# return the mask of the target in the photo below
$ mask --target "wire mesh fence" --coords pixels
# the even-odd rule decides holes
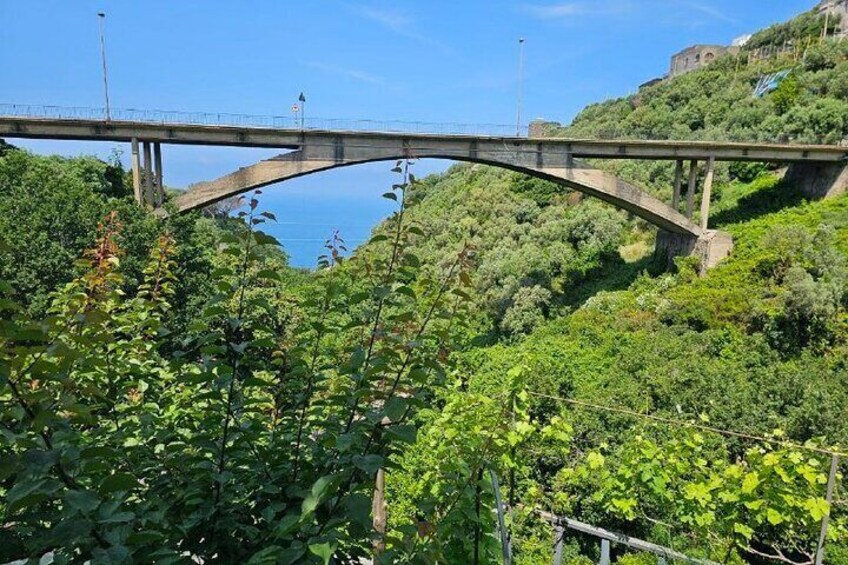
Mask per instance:
[[[227,127],[280,129],[376,132],[422,134],[516,136],[526,136],[529,128],[500,124],[470,124],[466,123],[326,118],[293,115],[265,115],[230,113],[192,112],[122,108],[113,108],[107,113],[106,108],[2,103],[0,107],[0,117],[15,117],[24,118],[144,123],[163,125],[193,125]]]

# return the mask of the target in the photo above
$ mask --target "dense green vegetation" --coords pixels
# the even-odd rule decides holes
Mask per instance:
[[[637,94],[592,105],[582,111],[569,126],[556,132],[561,135],[581,137],[660,139],[715,139],[761,141],[795,141],[811,143],[837,143],[848,134],[848,48],[844,42],[811,43],[799,60],[792,55],[748,60],[746,49],[737,56],[727,55],[720,57],[705,68],[640,90]],[[782,70],[791,70],[790,78],[775,91],[759,98],[753,96],[754,88],[763,75]]]
[[[832,450],[848,451],[848,197],[808,203],[775,171],[758,164],[721,167],[710,224],[734,235],[734,255],[703,278],[691,259],[679,259],[674,272],[660,272],[651,257],[655,230],[626,214],[550,183],[487,167],[462,165],[419,181],[409,174],[411,163],[397,163],[399,182],[385,197],[397,203],[397,212],[348,260],[341,239],[331,235],[317,272],[292,270],[276,241],[260,230],[275,217],[261,210],[261,194],[250,195],[236,217],[175,216],[161,221],[133,204],[119,163],[42,157],[0,143],[0,553],[0,562],[54,552],[56,562],[119,562],[346,563],[373,556],[383,563],[497,563],[501,553],[492,476],[499,478],[516,564],[550,562],[554,532],[537,511],[552,511],[722,563],[810,563],[824,515],[831,516],[826,563],[848,564],[848,513],[839,493],[832,508],[823,500]],[[584,110],[564,133],[582,136],[715,137],[838,141],[848,132],[848,90],[838,86],[848,75],[848,52],[842,43],[813,44],[781,87],[759,100],[750,96],[758,75],[790,65],[788,59],[722,59],[702,70]],[[598,163],[666,198],[672,176],[668,163]],[[817,37],[822,21],[809,15],[755,35],[748,49]],[[565,563],[597,562],[597,539],[570,533],[565,540]],[[652,563],[651,557],[617,548],[614,559],[621,564]],[[380,513],[379,471],[384,470],[387,524],[375,519]]]

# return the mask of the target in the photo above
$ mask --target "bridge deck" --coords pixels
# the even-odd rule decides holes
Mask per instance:
[[[358,140],[375,147],[382,141],[393,145],[399,142],[408,142],[419,147],[431,142],[443,147],[453,143],[466,148],[470,142],[501,143],[504,151],[561,153],[574,158],[639,159],[665,160],[714,158],[720,161],[822,162],[841,162],[848,159],[848,147],[835,146],[695,141],[598,140],[551,138],[537,138],[452,134],[435,134],[306,129],[279,129],[268,127],[253,127],[181,124],[60,118],[0,117],[0,137],[19,138],[129,142],[132,138],[159,143],[296,149],[306,144],[330,144],[342,141],[349,143]]]

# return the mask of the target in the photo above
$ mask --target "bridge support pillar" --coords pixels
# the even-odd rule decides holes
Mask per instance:
[[[702,275],[717,265],[730,254],[733,248],[732,236],[728,233],[714,230],[705,231],[700,237],[687,234],[672,233],[660,230],[657,235],[655,251],[655,259],[660,262],[668,269],[674,268],[675,257],[692,256],[698,257],[699,271]]]
[[[157,208],[162,206],[165,198],[164,191],[163,179],[162,160],[161,143],[156,142],[153,144],[154,160],[154,174],[155,196],[153,202],[153,206]]]
[[[697,168],[698,164],[697,160],[691,160],[689,170],[687,192],[687,196],[686,219],[692,220],[694,209],[694,199],[696,187],[697,175]]]
[[[700,218],[700,226],[703,231],[707,231],[711,199],[711,194],[714,177],[714,172],[715,158],[711,156],[710,157],[707,162],[706,176],[705,180],[704,189],[702,195]]]
[[[815,200],[833,197],[844,194],[848,188],[848,167],[843,163],[825,163],[800,162],[789,165],[785,180],[801,191],[808,199]]]
[[[673,190],[671,207],[676,211],[678,210],[680,201],[682,180],[684,163],[683,160],[677,160],[675,169]]]
[[[147,141],[143,141],[143,175],[144,195],[143,202],[152,206],[154,202],[153,179],[153,172],[152,157],[151,142]]]
[[[133,137],[131,142],[132,152],[131,165],[133,181],[133,192],[136,203],[141,204],[143,203],[140,157],[139,152],[139,140]]]

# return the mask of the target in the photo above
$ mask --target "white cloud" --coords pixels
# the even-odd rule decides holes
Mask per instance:
[[[528,4],[523,6],[523,10],[540,19],[559,19],[583,16],[618,15],[633,12],[633,4],[626,0],[612,0],[603,2],[599,1],[593,2],[576,1],[553,4]]]
[[[735,19],[722,12],[713,6],[703,3],[685,0],[680,0],[677,2],[681,5],[716,19],[731,23],[738,23]]]
[[[446,54],[452,54],[452,50],[446,45],[417,31],[414,19],[408,14],[397,10],[382,8],[377,8],[372,6],[348,5],[349,9],[358,16],[376,23],[394,33],[410,40],[436,48]]]
[[[378,23],[391,30],[400,33],[406,33],[413,22],[411,18],[407,15],[397,11],[364,6],[357,6],[353,10],[362,17]]]
[[[383,85],[387,82],[383,77],[357,69],[343,67],[336,64],[314,61],[304,63],[306,66],[322,72],[339,76],[365,83]]]

